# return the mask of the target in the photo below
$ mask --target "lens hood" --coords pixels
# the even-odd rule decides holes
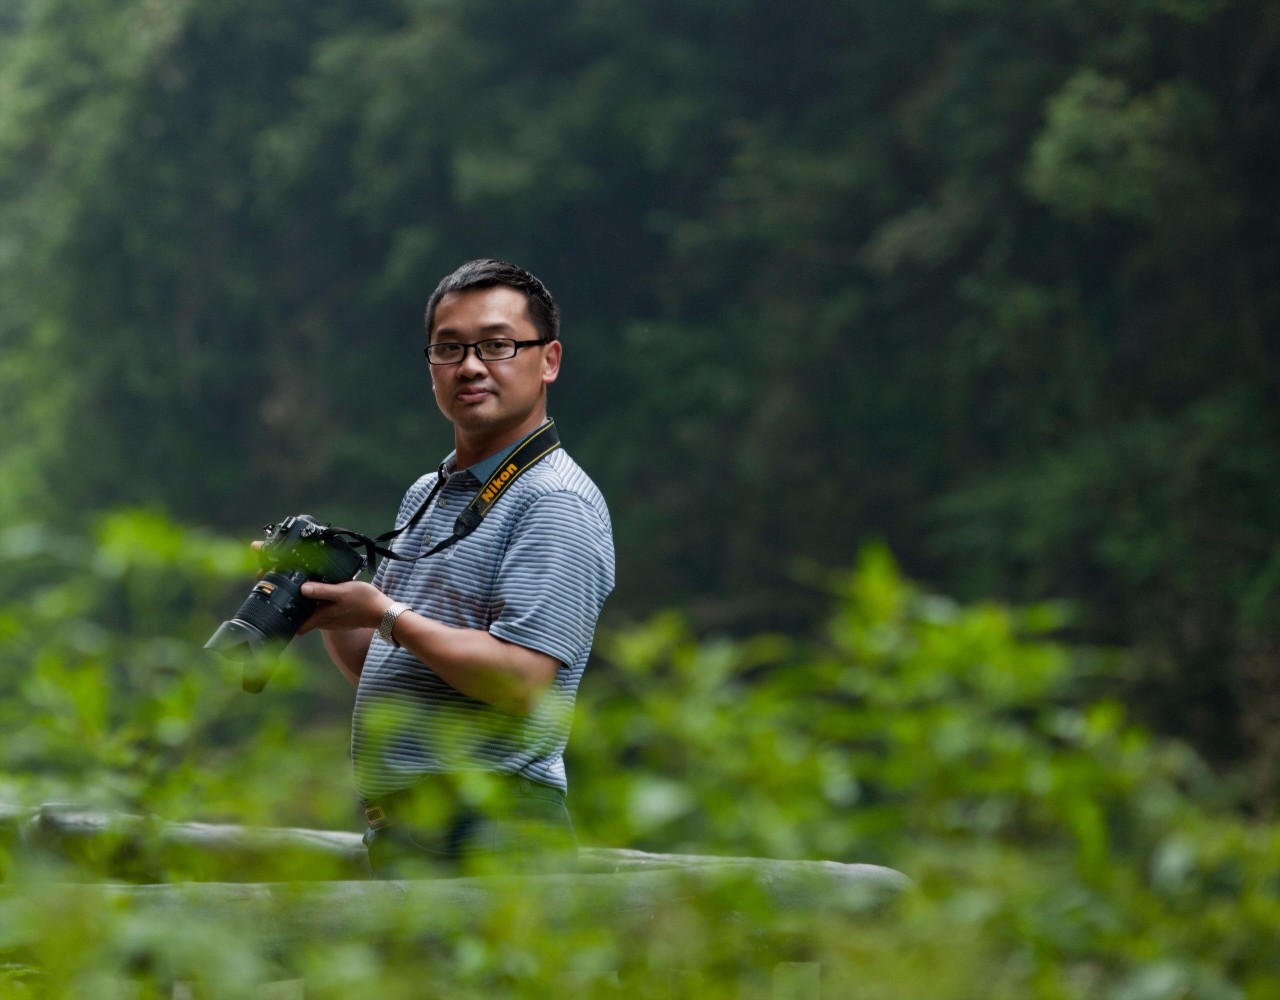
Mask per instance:
[[[232,619],[222,623],[204,647],[230,659],[240,662],[242,666],[242,688],[249,693],[259,693],[265,688],[275,670],[278,654],[285,644],[278,639],[272,639],[251,624],[238,619]]]

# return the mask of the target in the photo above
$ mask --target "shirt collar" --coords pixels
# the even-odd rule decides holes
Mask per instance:
[[[504,461],[522,444],[535,434],[542,430],[552,421],[549,417],[531,434],[490,456],[477,462],[465,469],[456,469],[456,450],[450,453],[438,469],[440,481],[446,482],[450,477],[463,473],[470,473],[479,483],[484,484],[497,468],[500,463]]]
[[[447,479],[460,474],[469,474],[480,483],[484,484],[497,468],[516,448],[521,442],[517,441],[506,448],[461,470],[456,468],[456,452],[451,453],[442,464],[439,471],[442,478]]]

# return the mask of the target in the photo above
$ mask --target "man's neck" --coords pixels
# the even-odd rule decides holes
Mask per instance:
[[[530,434],[547,421],[544,412],[514,428],[489,435],[479,434],[470,434],[455,426],[455,463],[457,469],[466,469],[515,444]]]

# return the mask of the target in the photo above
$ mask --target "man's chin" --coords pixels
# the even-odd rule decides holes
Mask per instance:
[[[516,424],[509,416],[494,412],[487,407],[470,407],[457,412],[450,418],[456,429],[465,433],[489,436],[500,433]]]

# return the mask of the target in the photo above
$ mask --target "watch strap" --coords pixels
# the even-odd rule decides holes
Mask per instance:
[[[393,635],[394,626],[399,616],[406,611],[410,610],[408,606],[399,602],[392,602],[385,611],[377,630],[378,637],[398,647],[400,644],[394,640]]]

